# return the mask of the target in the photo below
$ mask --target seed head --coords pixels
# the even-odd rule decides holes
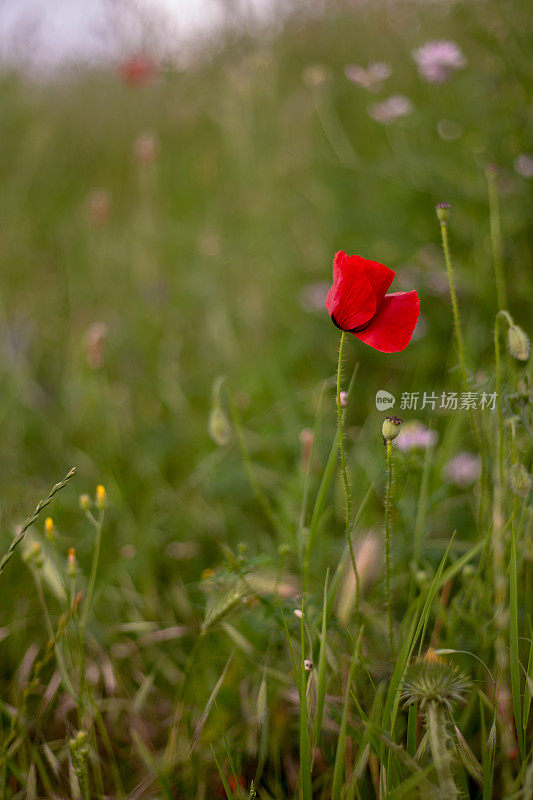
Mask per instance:
[[[386,417],[382,425],[382,434],[384,443],[394,440],[400,432],[402,423],[401,419],[395,416]]]
[[[416,660],[407,671],[401,695],[406,706],[418,703],[423,710],[428,703],[434,703],[449,709],[457,702],[463,702],[465,693],[470,685],[468,678],[456,667],[440,659],[433,651],[429,650],[425,656]]]
[[[448,218],[449,209],[451,207],[449,203],[445,202],[439,202],[436,206],[436,212],[438,220],[442,223],[446,223]]]
[[[521,361],[527,361],[530,354],[530,343],[529,338],[523,329],[515,324],[511,324],[508,329],[508,348],[511,355],[515,358]]]

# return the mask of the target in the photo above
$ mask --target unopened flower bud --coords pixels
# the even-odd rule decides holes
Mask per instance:
[[[306,672],[311,672],[313,669],[313,664],[311,660],[309,659],[305,659],[304,664],[304,668]]]
[[[81,509],[86,511],[90,509],[91,503],[91,499],[89,495],[87,494],[82,494],[79,499],[79,504]]]
[[[383,423],[382,428],[382,434],[384,442],[392,441],[397,437],[400,432],[402,421],[401,419],[395,416],[390,417],[386,417]]]
[[[298,619],[302,619],[303,617],[303,613],[301,609],[295,609],[293,613]]]
[[[522,498],[526,498],[530,493],[532,486],[532,477],[523,464],[517,463],[512,465],[510,473],[510,482],[512,490],[516,495]]]
[[[340,394],[340,404],[341,408],[345,408],[347,404],[348,400],[348,393],[345,391],[341,391]]]
[[[41,545],[37,541],[32,542],[25,552],[24,556],[24,560],[31,566],[37,569],[41,569],[44,563],[44,559],[42,553]]]
[[[521,361],[527,361],[530,353],[530,342],[528,336],[518,325],[513,324],[508,327],[508,348],[511,355],[515,358]]]
[[[56,540],[55,529],[52,517],[47,517],[44,524],[45,532],[46,537],[52,542]]]
[[[222,446],[226,446],[229,442],[231,438],[231,425],[227,416],[222,407],[217,404],[212,408],[210,413],[208,427],[210,435],[217,445]]]
[[[446,202],[441,202],[436,205],[436,212],[439,222],[444,223],[447,221],[450,207],[450,204]]]
[[[96,505],[99,510],[105,509],[106,504],[106,488],[102,485],[97,485],[96,490]]]
[[[77,566],[76,553],[74,548],[70,548],[68,552],[67,563],[67,572],[69,577],[72,578],[76,577],[78,570]]]

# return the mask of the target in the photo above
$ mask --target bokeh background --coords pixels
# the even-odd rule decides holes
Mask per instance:
[[[203,613],[202,572],[221,561],[220,544],[246,541],[252,556],[276,560],[279,544],[294,545],[294,526],[287,524],[286,542],[271,530],[248,484],[235,437],[223,448],[211,439],[208,423],[214,381],[223,374],[231,384],[261,485],[285,520],[298,519],[302,475],[302,431],[313,426],[321,384],[335,375],[338,335],[324,308],[333,255],[339,249],[383,262],[398,271],[393,289],[418,289],[423,313],[412,344],[401,354],[381,355],[353,339],[347,350],[346,373],[360,365],[349,416],[350,464],[356,502],[375,480],[377,488],[368,508],[369,521],[381,514],[383,471],[378,443],[381,418],[373,399],[378,388],[392,392],[460,390],[447,285],[434,206],[442,199],[451,203],[450,231],[469,358],[479,385],[493,390],[493,375],[487,372],[496,305],[490,237],[486,167],[495,164],[500,195],[505,266],[512,314],[526,329],[532,310],[531,232],[533,157],[531,110],[531,5],[527,2],[314,2],[256,7],[221,2],[125,5],[101,3],[3,4],[0,10],[1,71],[0,80],[0,259],[2,274],[0,313],[0,513],[3,548],[39,498],[75,464],[79,473],[52,509],[64,552],[72,545],[87,573],[94,534],[79,512],[78,495],[104,483],[109,498],[98,587],[101,644],[108,649],[117,643],[119,623],[136,617],[190,625]],[[32,592],[19,589],[30,578],[18,559],[5,576],[4,591],[13,600],[1,610],[3,675],[8,679],[40,625]],[[440,489],[430,510],[435,540],[447,538],[455,520],[470,512],[471,499],[450,486]],[[413,53],[432,40],[452,41],[461,55],[441,80],[427,79]],[[436,414],[430,422],[441,434],[440,463],[469,444],[467,415]],[[318,575],[342,553],[342,505],[339,485],[335,533],[327,538],[312,565]],[[334,383],[327,392],[318,453],[324,462],[335,430]],[[176,644],[154,657],[170,685]],[[213,676],[221,673],[214,654]]]

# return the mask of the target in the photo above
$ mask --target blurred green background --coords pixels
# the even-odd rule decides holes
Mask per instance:
[[[201,616],[204,596],[196,590],[203,570],[220,562],[219,543],[246,541],[253,556],[275,556],[279,544],[249,488],[235,441],[218,448],[207,431],[212,383],[224,374],[233,388],[260,483],[285,520],[298,520],[301,481],[301,430],[313,426],[321,382],[335,375],[338,335],[323,305],[336,249],[384,262],[398,272],[392,290],[416,288],[421,298],[422,321],[411,345],[401,354],[383,355],[352,339],[347,350],[347,372],[360,365],[348,421],[354,446],[349,458],[356,501],[377,481],[369,524],[380,519],[382,470],[376,391],[460,391],[449,299],[434,204],[451,202],[450,230],[470,363],[482,385],[493,386],[489,363],[496,303],[490,242],[486,164],[497,165],[510,311],[527,330],[531,312],[531,182],[523,156],[531,150],[531,5],[526,2],[480,2],[395,2],[331,4],[317,16],[291,16],[280,29],[260,35],[231,33],[216,53],[205,52],[186,70],[162,65],[145,85],[130,86],[111,68],[98,68],[40,82],[4,72],[0,81],[0,261],[3,275],[0,311],[0,444],[2,548],[6,550],[15,528],[50,486],[75,464],[79,474],[52,507],[62,550],[75,545],[84,573],[89,569],[92,533],[78,510],[78,495],[103,482],[109,497],[99,583],[101,624],[122,614],[113,586],[136,587],[158,620],[162,603],[169,621]],[[412,51],[434,38],[455,40],[468,61],[444,83],[428,83],[419,75]],[[32,592],[19,589],[30,578],[19,558],[5,575],[2,626],[23,618],[32,637],[40,625]],[[385,61],[393,71],[375,94],[353,83],[344,74],[346,64]],[[439,460],[469,446],[467,415],[434,415],[432,424],[449,438]],[[368,108],[397,93],[411,99],[413,112],[386,125],[371,118]],[[319,576],[343,551],[340,494],[336,520],[313,566]],[[333,384],[325,399],[318,460],[325,461],[336,426]],[[3,673],[6,678],[19,661],[26,633],[4,647]],[[157,146],[154,158],[139,158],[138,136]],[[182,584],[190,589],[194,611],[183,611],[184,595],[173,594]],[[444,507],[452,514],[469,513],[468,497]]]

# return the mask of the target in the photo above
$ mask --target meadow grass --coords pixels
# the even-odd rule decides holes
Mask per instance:
[[[340,4],[322,16],[298,15],[260,37],[236,33],[185,72],[165,68],[145,86],[133,88],[104,68],[38,84],[5,73],[2,78],[1,300],[2,549],[0,798],[284,798],[358,800],[413,798],[533,799],[532,700],[533,691],[531,474],[531,365],[526,334],[531,312],[531,185],[516,161],[528,148],[527,102],[531,91],[528,4],[487,2]],[[324,305],[333,253],[340,249],[385,263],[398,271],[392,290],[418,289],[422,322],[406,351],[381,354],[333,328]],[[469,62],[441,84],[423,82],[411,52],[432,38],[457,40]],[[431,444],[407,447],[381,441],[384,413],[374,405],[377,390],[393,393],[405,436],[416,419],[434,433]],[[387,61],[393,70],[376,95],[352,84],[344,74],[345,64]],[[410,98],[413,112],[384,126],[367,109],[393,93]],[[494,409],[440,409],[441,393],[497,393]],[[401,409],[401,396],[412,392],[436,394],[435,408]],[[434,207],[443,200],[451,205],[444,218]]]

